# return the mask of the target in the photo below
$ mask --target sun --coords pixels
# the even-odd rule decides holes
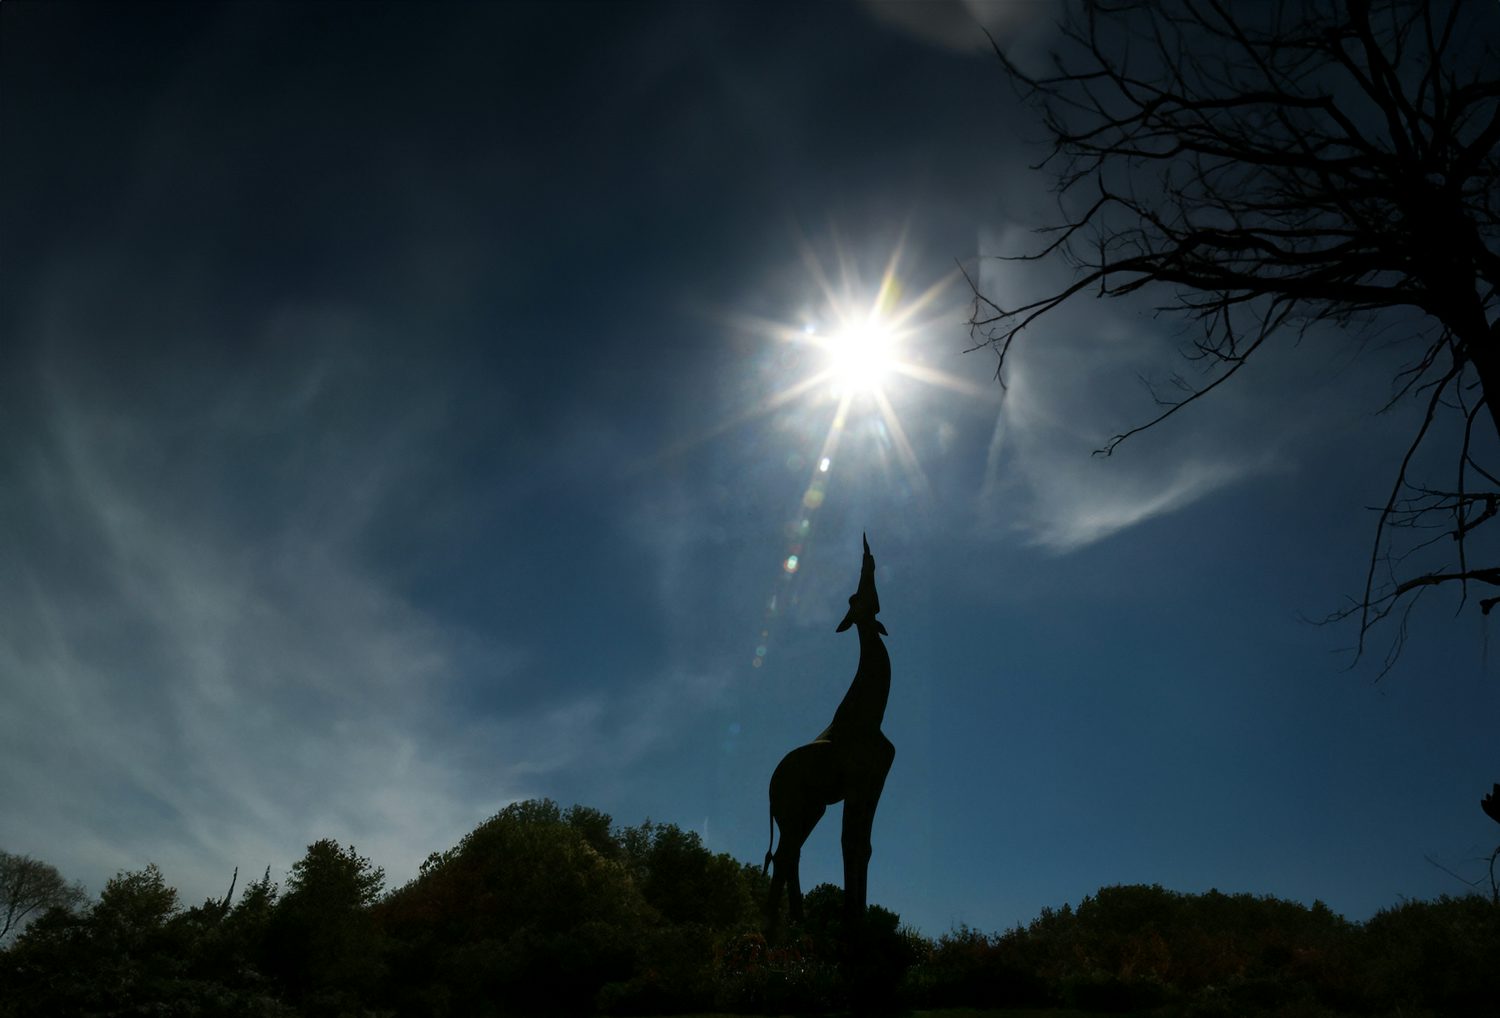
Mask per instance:
[[[817,464],[802,503],[811,514],[821,504],[831,465],[837,462],[841,438],[849,427],[880,436],[877,457],[895,459],[905,473],[909,491],[924,496],[928,483],[896,405],[902,401],[913,411],[911,382],[983,398],[989,391],[927,365],[920,349],[924,335],[939,329],[947,313],[940,307],[944,293],[959,273],[951,273],[910,298],[900,270],[903,244],[896,244],[874,286],[865,286],[852,260],[839,250],[838,273],[832,276],[806,245],[803,250],[804,264],[821,300],[803,311],[800,329],[769,321],[752,322],[752,327],[773,339],[819,352],[805,375],[790,380],[750,411],[753,416],[767,413],[793,401],[806,401],[809,408],[832,407],[822,444],[812,461]],[[810,515],[798,522],[810,525]]]
[[[680,441],[669,455],[776,412],[800,423],[785,431],[800,436],[785,458],[790,470],[807,471],[805,484],[789,510],[779,551],[776,587],[768,597],[751,667],[763,667],[777,616],[797,603],[796,585],[814,537],[816,517],[836,486],[862,474],[900,481],[893,486],[905,497],[929,500],[932,491],[902,417],[929,425],[930,394],[945,392],[979,400],[994,398],[993,390],[929,365],[930,337],[947,333],[959,321],[944,294],[963,273],[954,271],[910,296],[900,269],[904,245],[898,242],[878,277],[867,286],[853,259],[838,244],[836,272],[830,272],[804,241],[803,261],[809,286],[803,307],[786,321],[731,312],[727,324],[764,342],[762,367],[774,381],[762,397],[703,432]],[[846,455],[840,446],[846,433],[857,434],[862,441]]]
[[[928,490],[927,480],[897,407],[922,417],[922,390],[943,390],[971,398],[992,399],[992,390],[928,365],[923,350],[925,338],[954,326],[944,293],[962,274],[954,271],[911,296],[900,272],[904,245],[898,242],[878,276],[867,286],[851,257],[839,246],[835,272],[830,272],[805,241],[801,252],[810,288],[807,303],[788,321],[729,312],[726,323],[741,332],[765,340],[767,352],[786,346],[786,354],[764,360],[778,376],[764,396],[702,431],[682,438],[657,456],[674,456],[749,422],[794,407],[803,420],[825,416],[823,439],[816,451],[793,451],[787,460],[816,464],[801,504],[807,511],[794,522],[805,537],[831,474],[838,472],[839,445],[847,428],[878,436],[877,457],[895,462],[905,474],[907,491],[922,497]],[[795,549],[783,560],[801,562]],[[814,356],[801,358],[798,347]]]
[[[838,391],[856,394],[870,394],[880,390],[897,363],[896,338],[893,331],[878,313],[872,313],[862,319],[847,323],[826,341],[827,368]]]

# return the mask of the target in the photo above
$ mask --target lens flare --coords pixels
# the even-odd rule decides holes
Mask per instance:
[[[840,492],[839,484],[876,456],[883,471],[893,458],[906,478],[905,492],[923,499],[931,494],[928,482],[900,412],[921,414],[924,391],[941,390],[981,399],[993,399],[993,390],[927,365],[926,336],[949,327],[944,293],[963,273],[955,272],[914,293],[907,289],[900,271],[904,244],[897,242],[876,279],[867,279],[839,244],[832,272],[804,241],[802,251],[808,285],[807,303],[788,321],[734,313],[728,320],[741,331],[770,341],[762,370],[773,380],[752,403],[703,432],[680,441],[659,457],[677,456],[728,431],[775,414],[779,424],[791,417],[817,421],[804,428],[800,447],[783,451],[783,461],[790,474],[804,473],[800,502],[784,522],[776,586],[765,601],[760,638],[754,644],[753,668],[763,668],[771,655],[776,618],[798,610],[798,591],[810,566],[820,509]],[[839,450],[846,431],[857,444],[849,455]]]

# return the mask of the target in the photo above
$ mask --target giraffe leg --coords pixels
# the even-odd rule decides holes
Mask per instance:
[[[788,909],[790,922],[799,925],[803,922],[803,896],[800,884],[800,850],[791,857],[787,875],[788,895]]]
[[[842,842],[845,882],[844,908],[847,927],[852,931],[852,923],[860,920],[865,912],[867,901],[867,877],[869,861],[872,853],[871,838],[875,803],[850,799],[845,802]]]
[[[788,913],[790,922],[800,924],[803,919],[803,896],[800,884],[800,851],[809,831],[797,831],[798,837],[789,836],[788,830],[783,830],[782,841],[773,858],[773,873],[768,910],[768,927],[773,934],[777,927],[778,912],[782,890],[786,890],[788,897]]]
[[[782,892],[786,882],[785,870],[780,860],[773,860],[772,874],[765,915],[766,923],[766,934],[768,938],[774,937],[778,929],[779,905]]]
[[[827,808],[820,802],[805,804],[795,815],[777,818],[781,836],[772,858],[772,879],[767,911],[767,933],[774,935],[777,929],[778,909],[783,886],[787,891],[789,919],[795,924],[803,921],[803,897],[800,885],[800,850]]]
[[[842,842],[845,873],[845,913],[846,929],[852,933],[863,920],[868,902],[868,867],[872,852],[871,838],[874,818],[884,783],[894,757],[894,746],[882,735],[860,783],[862,787],[845,800]]]

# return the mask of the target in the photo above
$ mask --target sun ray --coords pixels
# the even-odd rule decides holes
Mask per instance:
[[[970,381],[927,366],[907,361],[896,360],[890,365],[893,371],[927,384],[948,389],[959,394],[982,400],[997,398],[991,387],[982,386]]]
[[[764,666],[779,614],[796,604],[806,556],[814,538],[819,511],[831,494],[834,475],[858,479],[861,452],[896,462],[907,483],[905,494],[925,503],[934,492],[903,414],[922,413],[922,387],[986,401],[994,395],[990,389],[922,363],[921,346],[939,325],[953,319],[942,302],[961,273],[951,272],[909,297],[901,269],[907,260],[907,238],[904,230],[875,275],[861,273],[859,262],[836,234],[832,240],[832,259],[820,258],[804,235],[796,241],[812,301],[790,322],[743,314],[725,315],[727,324],[744,333],[820,355],[822,363],[810,363],[793,353],[760,360],[761,372],[800,372],[725,421],[666,450],[658,459],[677,455],[723,433],[775,412],[801,439],[788,457],[789,464],[807,454],[819,428],[822,436],[795,509],[785,523],[776,584],[766,599],[752,666]],[[877,445],[866,445],[863,422],[877,427],[883,437]],[[924,440],[933,432],[923,427],[915,433]],[[832,402],[831,417],[821,417]]]
[[[651,468],[671,459],[678,457],[713,439],[793,402],[830,381],[833,373],[826,369],[807,377],[787,388],[769,394],[736,416],[716,424],[704,431],[678,440],[653,455],[633,463],[627,472],[632,473]]]
[[[891,328],[899,330],[905,328],[905,324],[930,306],[960,278],[961,274],[955,270],[932,284],[916,298],[895,310],[891,317]]]
[[[799,244],[803,262],[812,276],[814,282],[821,293],[827,307],[836,314],[845,302],[836,290],[823,265],[809,242],[804,237]]]
[[[900,286],[896,275],[905,239],[904,230],[902,238],[895,244],[882,276],[880,285],[875,296],[870,313],[871,317],[877,316],[890,320],[894,329],[895,325],[892,314],[899,299]]]
[[[852,394],[845,394],[841,398],[819,454],[818,471],[826,474],[837,450],[840,438],[843,432],[852,398]]]
[[[877,388],[872,393],[882,418],[891,436],[897,451],[898,459],[906,470],[915,490],[926,497],[930,490],[925,473],[922,469],[898,416],[884,391]]]

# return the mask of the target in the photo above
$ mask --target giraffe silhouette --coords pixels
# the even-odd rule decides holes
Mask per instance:
[[[773,772],[769,789],[772,848],[766,855],[763,872],[774,865],[767,908],[767,929],[774,932],[782,887],[788,891],[790,919],[800,923],[803,917],[799,867],[801,848],[829,805],[844,801],[842,840],[845,884],[844,907],[846,931],[852,931],[866,910],[868,865],[871,855],[871,833],[876,808],[896,750],[880,729],[890,689],[890,659],[881,637],[889,634],[875,616],[880,611],[874,578],[875,562],[866,539],[862,537],[864,549],[859,583],[837,632],[856,627],[861,651],[857,671],[829,726],[813,741],[789,751]],[[777,827],[781,835],[779,847],[774,840]]]

